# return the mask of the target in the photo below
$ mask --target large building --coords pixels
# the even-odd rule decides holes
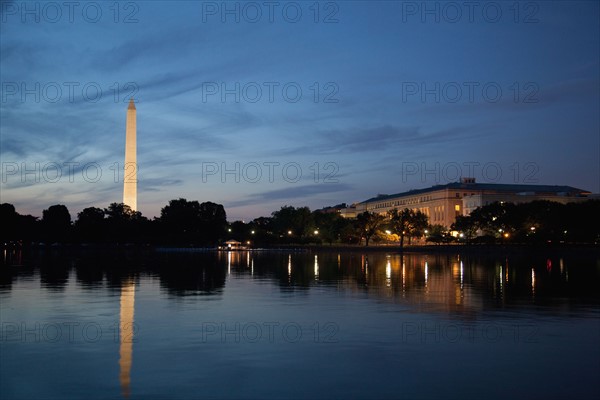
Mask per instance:
[[[451,183],[390,195],[379,195],[341,210],[340,214],[345,217],[352,218],[361,213],[366,211],[386,214],[389,210],[407,208],[421,211],[429,217],[429,223],[433,225],[442,225],[449,228],[457,216],[468,215],[476,208],[499,201],[518,203],[528,202],[536,200],[548,200],[563,203],[586,200],[590,192],[569,186],[539,185],[499,184],[476,183],[474,178],[462,178],[460,182]]]

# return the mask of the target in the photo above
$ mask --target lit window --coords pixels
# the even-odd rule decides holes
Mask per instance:
[[[455,211],[460,211],[460,205],[455,205]]]

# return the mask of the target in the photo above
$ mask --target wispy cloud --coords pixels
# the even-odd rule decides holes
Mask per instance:
[[[312,197],[316,195],[348,191],[353,189],[352,185],[340,183],[334,183],[330,184],[319,184],[296,186],[257,193],[251,195],[244,199],[236,201],[230,202],[227,205],[231,207],[237,207],[255,204],[261,202],[267,202],[277,200],[300,200]]]

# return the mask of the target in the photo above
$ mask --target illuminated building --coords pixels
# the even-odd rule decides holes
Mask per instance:
[[[548,200],[563,203],[586,200],[590,192],[568,186],[500,184],[476,183],[474,178],[462,178],[460,182],[452,183],[390,195],[379,195],[341,210],[341,215],[348,218],[353,218],[364,211],[386,214],[389,210],[406,208],[420,211],[428,216],[430,224],[443,226],[449,228],[457,216],[470,214],[475,208],[498,202],[522,203],[538,200]]]

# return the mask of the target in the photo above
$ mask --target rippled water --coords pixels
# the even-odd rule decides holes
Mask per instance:
[[[597,379],[600,374],[600,295],[600,259],[596,256],[486,255],[410,254],[343,252],[207,252],[203,253],[94,251],[61,252],[55,250],[29,255],[5,252],[0,277],[0,398],[57,399],[80,398],[389,398],[400,399],[443,398],[470,399],[511,398],[599,398]]]

